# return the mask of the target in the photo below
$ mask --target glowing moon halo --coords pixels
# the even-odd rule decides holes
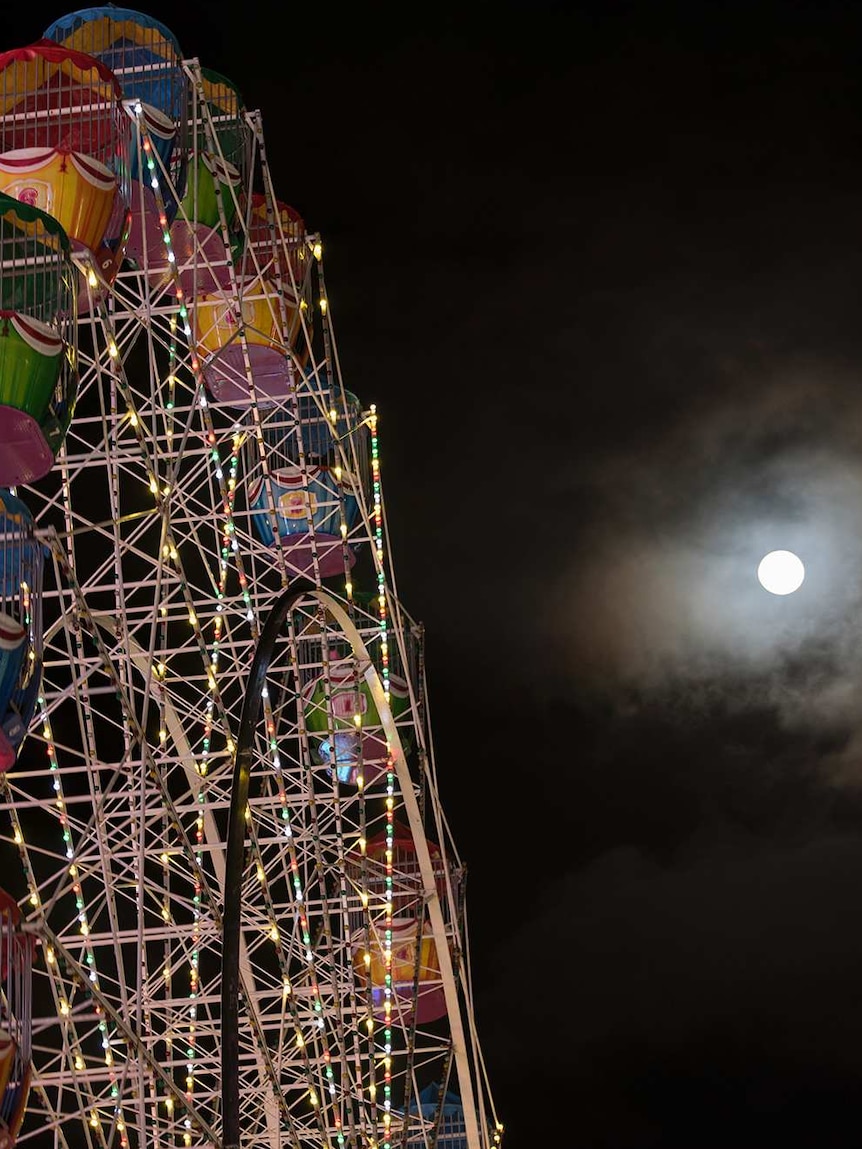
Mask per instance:
[[[768,553],[761,561],[757,570],[757,577],[764,589],[773,594],[781,596],[790,594],[799,589],[805,579],[805,568],[798,556],[792,552],[785,550],[778,550]]]

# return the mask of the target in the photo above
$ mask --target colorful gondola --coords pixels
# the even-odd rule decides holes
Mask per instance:
[[[311,262],[304,220],[294,208],[277,199],[270,210],[266,196],[256,193],[251,196],[248,213],[248,242],[240,260],[240,270],[243,275],[266,276],[275,279],[280,275],[285,288],[292,287],[301,296]]]
[[[383,1015],[387,987],[391,988],[392,1020],[409,1024],[427,1024],[444,1016],[447,1010],[436,944],[426,917],[422,875],[412,835],[406,827],[396,826],[392,840],[391,863],[388,854],[389,843],[385,834],[368,841],[364,851],[353,851],[347,861],[347,873],[369,908],[370,920],[359,914],[351,914],[353,963],[355,971],[369,985],[375,1015]],[[439,847],[429,840],[427,845],[434,870],[435,885],[442,904],[447,904],[447,869]],[[385,907],[391,898],[391,920],[387,926]],[[386,929],[391,929],[390,946],[386,945]],[[450,876],[456,889],[458,876],[453,872]],[[387,964],[387,947],[391,956]]]
[[[154,156],[166,221],[172,221],[184,188],[185,170],[184,130],[187,115],[188,89],[181,48],[173,33],[156,19],[131,9],[108,6],[79,10],[52,23],[44,35],[78,51],[84,51],[101,62],[117,76],[132,124],[131,176],[133,185],[131,229],[127,247],[128,258],[160,279],[168,268],[160,207],[147,170],[140,181],[143,144],[148,140]]]
[[[200,90],[194,94],[192,118],[197,126],[193,152],[198,157],[190,166],[185,194],[177,217],[170,228],[181,287],[188,297],[226,289],[232,283],[233,263],[240,255],[243,247],[243,232],[236,225],[249,162],[249,132],[242,98],[234,83],[217,73],[203,69]]]
[[[194,332],[208,387],[215,398],[240,407],[249,405],[253,397],[264,402],[287,397],[292,389],[295,376],[290,351],[300,331],[299,308],[287,291],[280,295],[272,281],[256,279],[239,283],[239,301],[231,290],[220,290],[198,295],[193,310]]]
[[[364,786],[370,786],[386,772],[389,757],[387,743],[379,712],[370,688],[357,669],[354,658],[335,658],[330,664],[328,675],[319,677],[308,685],[303,696],[306,729],[313,739],[313,748],[318,761],[334,769],[339,781],[345,784],[357,784],[360,778]],[[389,671],[389,709],[396,724],[410,709],[408,684],[399,674]]]
[[[363,486],[367,470],[367,432],[362,419],[361,403],[347,391],[341,411],[329,407],[332,400],[329,390],[319,386],[313,374],[306,371],[307,389],[297,399],[296,404],[268,411],[261,430],[268,460],[268,474],[263,474],[253,443],[246,450],[248,502],[256,534],[268,546],[280,545],[294,571],[306,572],[317,563],[322,577],[330,577],[353,565],[356,556],[349,536],[359,517],[358,489]]]
[[[110,70],[93,57],[47,40],[0,55],[0,191],[56,218],[78,252],[108,282],[119,266],[129,231],[129,154],[130,124],[122,105],[119,85]]]
[[[70,321],[74,308],[76,273],[72,264],[70,243],[58,221],[36,208],[0,193],[0,485],[10,486],[40,479],[51,469],[66,433],[74,408],[77,382],[75,368],[75,325]]]
[[[425,1149],[430,1142],[438,1149],[468,1149],[468,1145],[463,1105],[459,1096],[451,1090],[442,1091],[440,1085],[435,1082],[425,1087],[419,1094],[418,1099],[411,1104],[410,1110],[411,1114],[420,1114],[427,1129],[435,1131],[426,1140],[425,1136],[411,1137],[407,1144],[407,1149]]]
[[[42,655],[41,608],[43,553],[35,534],[33,519],[25,503],[9,491],[0,489],[0,773],[14,766],[18,751],[26,735],[34,713],[40,684]]]

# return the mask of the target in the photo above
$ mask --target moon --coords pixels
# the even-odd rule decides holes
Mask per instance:
[[[799,589],[805,578],[804,564],[795,553],[785,550],[777,550],[769,553],[761,560],[757,570],[757,577],[764,589],[775,595],[784,596],[792,593]]]

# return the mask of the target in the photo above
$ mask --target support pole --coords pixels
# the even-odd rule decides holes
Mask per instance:
[[[275,602],[268,616],[255,651],[243,704],[236,749],[231,789],[225,861],[221,1008],[222,1030],[222,1072],[221,1089],[223,1149],[240,1149],[239,1047],[239,1010],[242,884],[244,867],[245,813],[248,802],[254,735],[261,708],[261,694],[277,643],[285,622],[297,601],[314,589],[311,584],[299,579],[290,584]]]

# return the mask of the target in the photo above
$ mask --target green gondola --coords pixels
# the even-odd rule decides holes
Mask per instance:
[[[72,415],[76,393],[74,327],[76,274],[71,259],[69,240],[57,221],[42,211],[0,193],[0,485],[9,486],[41,479],[50,469],[61,446]]]
[[[73,312],[76,277],[71,260],[70,242],[61,225],[51,215],[0,192],[0,310],[21,312],[44,323],[54,324],[59,316],[70,316]]]
[[[244,233],[236,226],[237,209],[246,188],[249,160],[249,133],[242,97],[232,82],[217,73],[203,68],[201,75],[201,87],[196,97],[199,108],[195,117],[196,131],[185,194],[177,217],[170,228],[181,286],[189,297],[226,288],[231,284],[231,264],[243,253]],[[222,212],[228,232],[229,251],[227,255],[221,230]]]
[[[329,665],[329,682],[323,676],[308,685],[304,694],[305,729],[316,739],[315,756],[334,770],[340,782],[356,785],[360,775],[367,787],[386,772],[389,757],[386,738],[379,713],[370,688],[364,678],[358,675],[354,659],[336,657]],[[389,705],[393,719],[397,724],[410,710],[408,683],[394,672],[389,679],[390,694]]]
[[[231,225],[236,215],[236,199],[239,193],[240,174],[237,168],[228,161],[222,161],[219,157],[204,153],[199,158],[189,177],[189,184],[181,206],[189,220],[208,228],[217,228],[220,223],[218,196],[220,191],[227,226]]]
[[[38,421],[50,404],[62,365],[63,341],[53,328],[15,312],[0,314],[0,403],[26,413]]]

